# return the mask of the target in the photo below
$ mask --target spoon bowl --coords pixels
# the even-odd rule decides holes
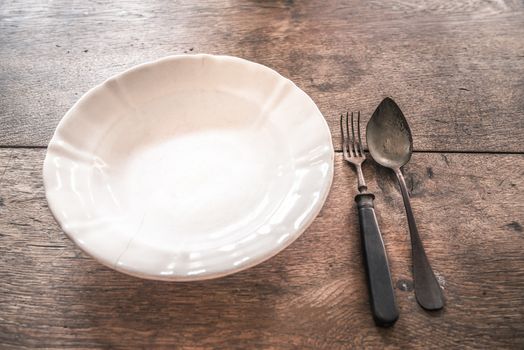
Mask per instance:
[[[403,166],[410,160],[412,152],[412,138],[409,126],[402,112],[395,102],[390,98],[385,98],[377,108],[374,113],[368,124],[366,134],[367,142],[370,153],[375,161],[384,166],[393,169],[397,169]]]

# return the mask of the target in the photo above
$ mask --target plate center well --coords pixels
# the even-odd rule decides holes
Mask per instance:
[[[135,117],[125,118],[111,129],[99,151],[108,155],[109,162],[108,184],[120,200],[129,216],[129,233],[151,245],[162,246],[168,245],[190,247],[194,246],[213,245],[213,240],[234,241],[254,231],[268,220],[289,191],[293,178],[293,162],[286,147],[285,139],[261,114],[259,106],[235,95],[213,91],[208,94],[200,91],[198,103],[194,103],[194,92],[190,100],[184,93],[162,99],[157,99],[138,109]]]

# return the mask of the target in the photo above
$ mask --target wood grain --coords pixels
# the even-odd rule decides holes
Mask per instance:
[[[408,233],[400,195],[392,174],[368,161],[363,168],[370,187],[377,196],[375,204],[390,260],[401,316],[394,329],[375,328],[370,314],[360,252],[355,202],[356,178],[337,153],[334,183],[325,207],[309,229],[285,251],[259,266],[222,279],[193,283],[170,283],[139,280],[108,269],[86,256],[66,238],[54,221],[47,207],[41,177],[41,170],[45,149],[0,149],[0,349],[36,348],[128,349],[133,348],[322,349],[375,348],[401,349],[458,348],[515,349],[524,347],[524,192],[524,155],[457,154],[435,153],[415,154],[405,173],[413,198],[413,206],[423,240],[447,299],[447,306],[441,313],[427,313],[416,304],[412,290]]]
[[[8,1],[0,3],[0,146],[45,146],[62,116],[83,93],[111,76],[137,64],[173,54],[190,53],[206,53],[236,55],[267,65],[293,80],[313,98],[328,121],[332,130],[337,131],[337,117],[343,109],[360,109],[367,118],[383,97],[391,96],[398,102],[411,124],[415,141],[415,150],[454,151],[524,152],[523,136],[524,124],[524,4],[520,1],[489,1],[479,0],[459,1],[277,1],[160,1],[148,2],[132,0],[114,2],[82,1]]]

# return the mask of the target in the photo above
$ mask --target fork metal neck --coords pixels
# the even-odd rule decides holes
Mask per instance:
[[[367,186],[365,182],[363,174],[361,165],[359,164],[360,165],[356,165],[356,167],[358,178],[358,189],[360,193],[368,192],[367,191]]]

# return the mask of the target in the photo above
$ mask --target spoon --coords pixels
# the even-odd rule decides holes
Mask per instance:
[[[367,126],[366,135],[369,151],[375,161],[385,167],[392,169],[395,173],[398,179],[407,216],[412,248],[412,261],[414,288],[417,301],[425,310],[440,310],[444,305],[442,292],[428,260],[420,238],[411,206],[407,187],[401,169],[411,158],[412,150],[412,135],[407,122],[401,110],[391,98],[385,98],[379,105],[373,114]]]

